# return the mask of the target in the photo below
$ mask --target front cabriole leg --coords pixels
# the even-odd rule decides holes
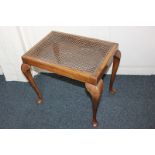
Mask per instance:
[[[23,73],[29,82],[32,87],[36,93],[38,97],[37,102],[38,104],[42,103],[43,99],[42,100],[42,96],[34,80],[33,79],[30,69],[31,68],[30,65],[23,63],[21,67],[21,69]]]
[[[97,127],[98,125],[98,123],[96,117],[98,107],[100,99],[103,89],[103,81],[101,78],[97,85],[93,85],[88,83],[85,83],[86,90],[90,93],[92,100],[92,104],[93,116],[92,123],[93,127]]]

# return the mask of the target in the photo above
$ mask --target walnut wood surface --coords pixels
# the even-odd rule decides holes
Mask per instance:
[[[36,84],[31,75],[30,67],[33,66],[67,77],[80,81],[85,83],[86,90],[90,93],[92,100],[93,117],[92,121],[93,127],[97,127],[98,123],[96,117],[99,102],[103,89],[103,83],[102,76],[103,76],[113,60],[113,66],[109,89],[113,94],[115,91],[113,85],[120,60],[121,54],[118,50],[118,44],[116,43],[109,42],[92,38],[82,37],[80,36],[57,32],[51,32],[37,44],[33,47],[26,53],[22,57],[23,63],[21,67],[22,71],[28,80],[35,91],[38,97],[38,103],[42,103],[42,96]]]
[[[35,91],[37,95],[38,96],[37,101],[38,104],[42,103],[43,99],[42,100],[42,96],[35,82],[32,77],[31,71],[30,70],[30,66],[28,64],[24,64],[24,62],[21,67],[21,69],[23,73],[29,82],[32,87]]]
[[[101,78],[97,85],[93,85],[88,83],[85,83],[86,90],[90,93],[92,100],[92,104],[93,116],[92,123],[93,127],[97,127],[98,125],[97,118],[96,120],[96,115],[98,107],[99,102],[103,89],[103,81]]]
[[[121,56],[121,52],[118,50],[117,50],[113,58],[113,64],[111,77],[110,81],[109,90],[112,94],[116,93],[116,89],[113,88],[113,85],[116,75],[119,65]]]
[[[32,49],[28,51],[25,55],[42,61],[61,66],[67,67],[71,69],[94,74],[98,68],[103,61],[111,51],[117,44],[115,43],[89,38],[84,37],[60,32],[56,32],[54,31],[50,33],[45,40]]]
[[[110,60],[116,51],[118,47],[118,44],[101,40],[74,35],[64,33],[56,32],[52,32],[48,35],[40,42],[27,52],[22,57],[24,63],[32,65],[58,74],[64,76],[83,82],[85,82],[93,84],[97,84],[100,79],[104,73],[107,64]]]

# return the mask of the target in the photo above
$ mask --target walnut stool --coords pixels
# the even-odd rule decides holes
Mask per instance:
[[[85,83],[85,88],[90,94],[92,98],[92,108],[93,112],[92,123],[93,127],[97,127],[98,123],[96,117],[99,102],[103,89],[103,82],[102,78],[113,59],[113,64],[112,73],[110,81],[109,91],[112,93],[116,92],[113,85],[118,67],[120,62],[121,54],[118,48],[118,44],[116,43],[95,39],[74,35],[58,32],[53,31],[45,37],[25,54],[22,57],[23,63],[21,67],[22,72],[30,83],[36,93],[38,98],[37,101],[39,104],[43,101],[42,96],[31,74],[31,65],[54,73],[73,79],[80,81]]]

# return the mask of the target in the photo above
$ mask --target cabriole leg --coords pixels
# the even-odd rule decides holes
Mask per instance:
[[[23,63],[21,67],[21,69],[23,73],[29,82],[32,87],[36,93],[38,97],[37,102],[38,104],[42,103],[43,99],[42,100],[42,96],[34,80],[33,79],[30,69],[30,65],[26,64]]]
[[[109,90],[113,95],[116,91],[113,87],[113,85],[116,75],[120,61],[121,57],[121,52],[118,50],[117,50],[113,58],[113,64],[111,77],[110,81]]]
[[[93,85],[88,83],[85,83],[86,90],[90,93],[92,100],[93,117],[92,122],[93,127],[97,127],[98,125],[98,123],[96,117],[98,107],[100,99],[103,89],[103,81],[101,78],[97,85]]]

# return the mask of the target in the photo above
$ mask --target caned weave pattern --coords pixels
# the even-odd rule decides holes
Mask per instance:
[[[106,56],[109,52],[112,47],[113,47],[114,43],[104,41],[100,40],[87,38],[85,37],[77,36],[69,34],[58,32],[54,32],[53,30],[46,38],[25,54],[26,55],[42,61],[67,67],[73,69],[81,71],[89,72],[90,73],[94,73],[99,65],[101,64]]]

